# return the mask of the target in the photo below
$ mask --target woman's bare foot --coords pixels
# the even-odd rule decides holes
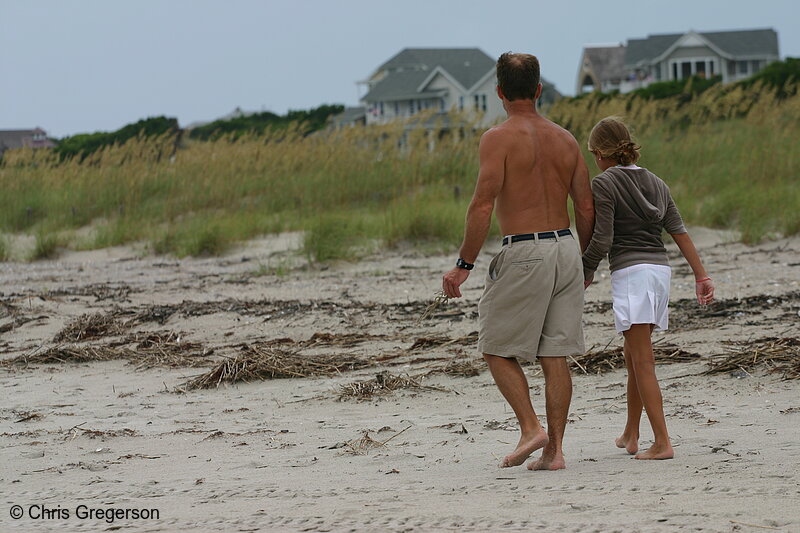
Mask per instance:
[[[635,455],[635,459],[650,460],[657,460],[670,459],[674,457],[674,452],[671,444],[663,445],[657,445],[655,444],[640,454]]]
[[[532,461],[527,465],[527,470],[557,470],[566,468],[565,460],[561,452],[556,453],[545,450],[542,455],[538,460]]]
[[[548,436],[545,430],[540,426],[538,430],[530,434],[523,434],[516,448],[513,453],[505,457],[499,466],[502,468],[518,466],[524,463],[533,452],[547,445],[549,440]]]
[[[637,453],[638,449],[638,436],[629,436],[623,433],[623,435],[616,439],[615,438],[615,443],[618,448],[625,448],[627,452],[632,455]]]

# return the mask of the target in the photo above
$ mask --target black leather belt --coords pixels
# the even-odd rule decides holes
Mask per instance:
[[[523,241],[549,239],[557,239],[556,235],[559,237],[572,236],[571,229],[563,229],[556,231],[551,231],[535,233],[520,234],[508,236],[503,238],[502,243],[504,246],[508,244]]]

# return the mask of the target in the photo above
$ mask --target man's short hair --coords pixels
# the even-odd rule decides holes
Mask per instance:
[[[534,100],[540,80],[540,67],[538,59],[534,55],[527,54],[506,52],[499,57],[496,66],[497,83],[506,99],[510,101],[521,99],[527,99]]]

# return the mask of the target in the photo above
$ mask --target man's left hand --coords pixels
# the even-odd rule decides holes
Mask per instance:
[[[446,296],[450,298],[457,298],[462,296],[459,287],[465,282],[471,271],[458,267],[456,267],[444,274],[442,288]]]

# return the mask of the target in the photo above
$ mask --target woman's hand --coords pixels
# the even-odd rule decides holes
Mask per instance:
[[[699,280],[697,280],[695,285],[696,289],[697,300],[700,305],[706,305],[713,302],[714,298],[714,293],[715,287],[713,281],[709,277]]]

